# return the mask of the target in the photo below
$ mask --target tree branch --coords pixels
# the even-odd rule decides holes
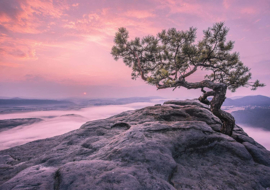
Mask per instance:
[[[205,92],[202,96],[199,97],[199,101],[207,105],[210,105],[211,102],[207,99],[207,97],[212,96],[216,95],[215,94],[215,91],[207,91],[209,92]]]
[[[141,66],[140,60],[136,52],[134,50],[134,53],[137,59],[137,64],[140,71],[141,78],[145,81],[148,79],[144,76],[144,74],[143,70]]]
[[[220,83],[215,83],[209,80],[204,80],[200,82],[196,82],[194,83],[185,81],[185,79],[183,78],[181,78],[173,84],[169,85],[163,84],[164,85],[156,84],[156,85],[158,89],[171,88],[177,87],[180,86],[184,87],[188,89],[194,89],[203,88],[205,87],[214,90],[222,86],[222,87],[226,87],[226,84]]]
[[[185,74],[179,77],[181,78],[179,79],[183,78],[183,79],[189,76],[194,73],[197,69],[197,66],[194,66],[194,68],[192,70]]]

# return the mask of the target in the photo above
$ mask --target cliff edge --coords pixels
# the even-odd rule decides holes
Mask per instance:
[[[76,189],[105,190],[156,190],[197,189],[209,190],[226,189],[248,190],[253,189],[270,189],[270,152],[247,135],[242,128],[236,126],[231,137],[220,133],[221,121],[211,113],[208,108],[196,101],[168,101],[162,105],[152,106],[137,110],[124,112],[109,118],[85,123],[80,129],[55,137],[36,141],[5,150],[0,151],[0,189],[18,189],[22,190],[31,189],[55,189],[72,190]]]

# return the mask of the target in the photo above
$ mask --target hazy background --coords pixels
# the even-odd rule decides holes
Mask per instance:
[[[34,140],[47,138],[63,134],[70,131],[80,128],[84,123],[88,121],[100,119],[104,119],[128,110],[132,110],[148,106],[152,106],[163,101],[159,100],[153,100],[150,102],[140,102],[128,104],[120,105],[114,105],[94,106],[85,108],[78,110],[68,110],[64,111],[60,110],[45,111],[25,112],[20,113],[0,114],[0,121],[2,120],[22,118],[41,118],[43,121],[28,125],[28,123],[23,125],[0,132],[0,150],[23,144]]]
[[[178,89],[174,92],[170,89],[156,91],[155,87],[147,85],[142,80],[132,81],[130,75],[131,71],[123,64],[122,60],[114,61],[110,53],[113,42],[114,35],[119,27],[126,27],[130,33],[131,40],[136,36],[142,37],[149,34],[155,35],[163,29],[174,27],[179,30],[187,30],[192,26],[198,28],[197,32],[198,40],[202,38],[202,31],[210,27],[216,22],[224,21],[226,26],[230,28],[228,39],[235,41],[235,51],[239,52],[241,60],[250,67],[254,79],[259,79],[268,86],[270,78],[270,69],[269,65],[270,55],[270,0],[223,0],[218,1],[208,0],[138,0],[134,1],[120,0],[104,0],[100,1],[92,0],[0,0],[0,96],[6,97],[47,98],[58,99],[56,98],[77,97],[93,98],[100,97],[160,96],[165,97],[193,98],[201,94],[200,90],[192,90]],[[270,88],[266,87],[253,91],[244,88],[238,89],[234,96],[257,94],[268,95]],[[196,76],[192,76],[189,80],[193,81],[202,79],[204,75],[196,73]],[[228,91],[228,97],[233,96]]]
[[[64,110],[38,111],[0,114],[0,150],[1,150],[20,145],[32,141],[51,137],[63,134],[81,127],[84,123],[88,121],[107,118],[120,113],[124,111],[142,108],[148,106],[152,106],[158,103],[163,103],[166,99],[151,99],[150,101],[140,102],[118,105],[107,105],[93,106],[75,110],[74,109]],[[265,119],[255,115],[259,120],[254,119],[255,124],[250,125],[250,122],[245,122],[245,118],[249,117],[246,111],[244,113],[244,122],[241,122],[241,116],[239,119],[240,123],[236,120],[237,124],[244,129],[246,133],[264,146],[270,151],[270,128],[268,124],[264,125],[262,120]],[[14,127],[16,125],[11,125],[3,128],[4,124],[19,118],[23,118],[27,121],[24,124]],[[233,107],[229,106],[229,111],[244,110],[244,107]],[[270,98],[268,98],[268,108],[263,108],[266,112],[262,112],[259,114],[269,114],[270,109],[269,108]],[[107,104],[110,102],[104,100],[100,100],[98,104],[102,103]],[[39,119],[37,122],[31,123],[30,121],[34,118]],[[270,123],[268,118],[265,122]]]

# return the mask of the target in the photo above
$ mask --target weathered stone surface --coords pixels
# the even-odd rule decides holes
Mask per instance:
[[[221,121],[211,113],[209,109],[196,103],[179,101],[171,101],[161,106],[154,106],[132,111],[127,111],[106,119],[87,122],[79,129],[56,137],[32,142],[6,150],[0,151],[0,189],[61,189],[65,190],[72,189],[86,189],[101,190],[105,189],[148,190],[198,189],[208,190],[225,189],[241,189],[245,190],[254,189],[265,189],[270,188],[270,153],[246,134],[240,127],[236,126],[232,137],[220,133]]]
[[[199,100],[195,99],[193,100],[170,100],[163,103],[166,104],[172,104],[184,106],[187,105],[194,105],[200,107],[209,109],[207,105],[201,103]]]

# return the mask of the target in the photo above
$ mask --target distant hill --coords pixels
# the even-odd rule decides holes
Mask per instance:
[[[103,105],[120,105],[132,103],[139,102],[149,102],[153,99],[164,99],[161,97],[129,97],[131,98],[127,98],[111,99],[92,99],[87,101],[87,104],[90,105],[96,105],[94,106]]]
[[[25,125],[30,125],[34,123],[36,123],[42,121],[42,119],[38,118],[19,118],[17,119],[12,119],[0,120],[0,132],[4,131],[5,130],[13,128],[18,126]]]
[[[22,112],[37,111],[56,110],[65,110],[74,108],[79,107],[74,103],[69,101],[61,100],[57,100],[37,99],[25,99],[17,98],[14,98],[10,99],[0,99],[0,114],[5,114],[9,113]]]
[[[270,109],[264,108],[253,108],[255,109],[250,109],[240,110],[232,112],[232,114],[235,118],[237,124],[246,124],[248,125],[257,128],[255,127],[263,128],[267,130],[270,130]]]
[[[238,107],[243,106],[254,106],[269,107],[270,105],[270,98],[266,96],[258,95],[256,96],[246,96],[241,98],[235,99],[233,99],[227,98],[223,104],[223,106],[234,106]]]
[[[14,98],[10,99],[0,99],[0,106],[18,106],[35,105],[52,105],[67,104],[74,104],[74,103],[67,101],[54,100],[40,99],[25,99],[17,98]]]
[[[17,98],[7,99],[1,98],[0,101],[0,114],[12,113],[19,112],[40,111],[55,110],[63,110],[80,109],[86,107],[92,106],[113,105],[121,105],[138,102],[149,102],[153,99],[163,99],[160,97],[156,97],[152,96],[154,97],[139,97],[121,98],[117,99],[113,98],[95,99],[78,99],[74,98],[62,100],[58,100],[38,99],[27,99]]]

